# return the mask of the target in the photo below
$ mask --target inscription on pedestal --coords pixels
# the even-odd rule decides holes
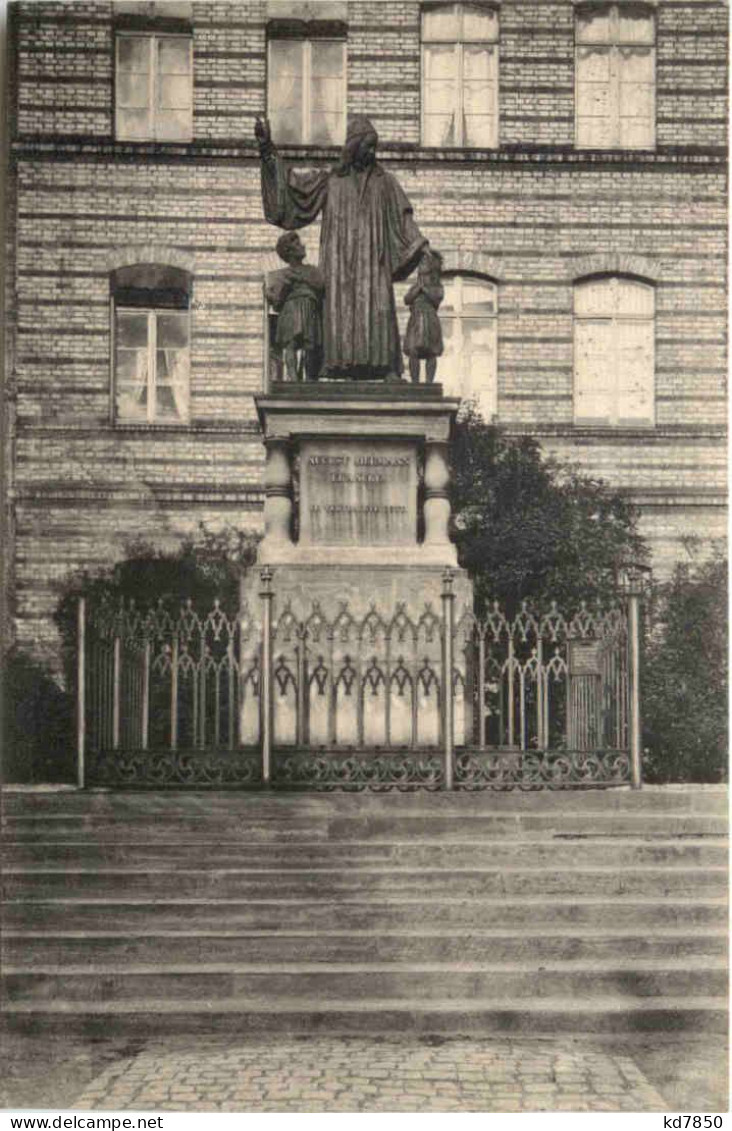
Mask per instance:
[[[300,541],[308,544],[353,546],[392,545],[414,545],[416,541],[417,499],[417,471],[415,446],[397,441],[375,440],[370,442],[317,440],[302,442],[300,456]]]

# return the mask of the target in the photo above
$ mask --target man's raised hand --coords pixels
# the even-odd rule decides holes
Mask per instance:
[[[255,121],[255,136],[259,145],[261,153],[265,153],[272,148],[272,142],[270,125],[268,119],[261,120],[258,116]]]

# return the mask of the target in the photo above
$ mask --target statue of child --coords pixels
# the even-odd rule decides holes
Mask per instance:
[[[443,352],[443,336],[437,310],[444,296],[444,289],[441,282],[442,256],[428,245],[422,254],[419,265],[417,281],[411,286],[404,299],[405,304],[412,307],[404,340],[403,351],[408,357],[410,374],[413,383],[418,383],[420,376],[420,360],[425,358],[425,374],[427,383],[434,383],[438,358]]]
[[[266,290],[268,299],[278,314],[277,327],[274,345],[282,351],[288,381],[303,380],[303,370],[308,380],[317,380],[322,358],[322,329],[321,308],[324,289],[324,277],[319,268],[304,263],[306,250],[297,232],[290,231],[280,237],[276,245],[277,254],[288,264],[286,269],[274,272],[268,278]]]

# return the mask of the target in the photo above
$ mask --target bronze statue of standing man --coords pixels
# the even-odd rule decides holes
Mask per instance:
[[[376,162],[377,133],[366,116],[351,116],[341,160],[333,169],[299,172],[287,168],[272,142],[268,123],[257,120],[255,131],[262,160],[262,195],[266,220],[288,231],[308,225],[322,212],[319,266],[325,280],[322,376],[352,380],[400,378],[403,366],[392,283],[405,278],[414,270],[427,243],[414,222],[412,207],[397,180]]]

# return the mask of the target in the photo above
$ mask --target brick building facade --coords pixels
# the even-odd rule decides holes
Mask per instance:
[[[418,0],[351,0],[320,5],[272,0],[134,5],[78,1],[11,4],[11,163],[7,381],[14,611],[19,644],[51,651],[56,643],[51,617],[60,588],[75,571],[117,560],[134,538],[173,548],[200,525],[260,528],[262,451],[253,403],[264,369],[263,277],[278,233],[263,221],[254,120],[287,95],[272,89],[274,69],[290,57],[317,113],[317,43],[340,44],[326,67],[338,110],[368,114],[380,134],[380,160],[401,180],[423,233],[442,251],[455,305],[459,278],[485,290],[475,341],[493,410],[507,430],[538,435],[545,448],[620,487],[639,502],[657,570],[668,570],[683,554],[681,537],[721,538],[726,530],[725,372],[727,7],[721,0],[662,0],[646,4],[579,5],[568,0],[506,0],[485,6],[420,4]],[[176,400],[168,412],[149,407],[127,415],[118,396],[125,364],[139,376],[142,353]],[[628,339],[634,379],[614,390],[581,400],[614,341]],[[339,146],[316,143],[283,148],[301,164],[328,165],[338,158]],[[425,145],[430,104],[442,112],[446,92],[458,102],[433,124],[446,143]],[[137,265],[157,266],[154,280],[123,273]],[[310,261],[317,261],[317,230],[305,230]],[[476,12],[490,22],[490,31],[466,31]],[[468,323],[453,338],[468,341]]]

